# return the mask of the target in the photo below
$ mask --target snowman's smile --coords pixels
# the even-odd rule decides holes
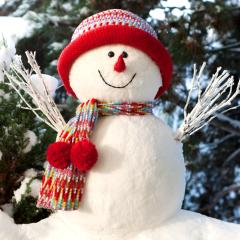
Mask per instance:
[[[136,72],[129,81],[125,84],[121,86],[116,86],[109,83],[105,80],[101,72],[100,71],[99,69],[98,71],[100,76],[103,82],[107,85],[113,88],[125,88],[126,87],[132,82],[136,75]]]

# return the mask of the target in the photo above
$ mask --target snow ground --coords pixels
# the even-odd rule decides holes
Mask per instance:
[[[223,222],[197,213],[181,210],[175,217],[170,219],[156,228],[141,231],[143,232],[134,233],[123,235],[119,232],[115,232],[113,235],[104,235],[100,232],[90,231],[86,231],[78,225],[74,226],[68,223],[68,220],[57,213],[52,215],[48,218],[36,223],[24,225],[16,225],[10,217],[1,211],[0,212],[0,240],[50,240],[54,239],[63,240],[67,239],[76,240],[118,240],[122,239],[129,240],[186,240],[225,240],[232,239],[236,240],[240,239],[240,227],[237,225]]]

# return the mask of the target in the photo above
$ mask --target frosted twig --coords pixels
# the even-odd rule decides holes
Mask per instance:
[[[27,59],[31,69],[27,70],[21,60],[17,63],[12,62],[10,66],[10,71],[4,70],[4,74],[7,80],[4,83],[11,87],[18,94],[25,106],[20,106],[24,109],[27,109],[33,112],[37,118],[38,118],[59,133],[63,129],[66,123],[65,122],[50,93],[45,83],[43,75],[41,73],[40,68],[37,63],[35,57],[35,53],[26,52]],[[42,82],[43,88],[43,92],[38,89],[33,83],[31,76],[33,72],[37,75],[38,79]],[[31,97],[32,101],[30,101],[26,94]]]
[[[240,91],[240,80],[239,80],[235,90],[233,90],[234,80],[226,70],[220,73],[221,67],[218,68],[216,72],[212,77],[208,85],[204,91],[202,90],[200,82],[202,75],[204,69],[207,63],[203,63],[198,74],[197,75],[196,65],[194,65],[193,77],[191,83],[191,85],[184,110],[184,120],[178,129],[176,133],[176,140],[183,141],[187,136],[191,135],[202,128],[220,114],[222,114],[226,112],[237,108],[238,106],[229,107],[234,99],[239,95]],[[189,113],[187,111],[192,95],[193,90],[195,87],[197,81],[198,95],[198,99],[196,104],[193,108]],[[225,96],[223,100],[223,94],[226,94],[226,98]]]

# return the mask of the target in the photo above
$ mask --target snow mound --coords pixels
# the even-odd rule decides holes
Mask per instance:
[[[45,74],[41,74],[44,79],[44,83],[45,83],[47,89],[52,96],[54,95],[56,90],[58,86],[58,80],[55,78],[49,75]],[[42,80],[35,74],[34,73],[31,77],[32,82],[34,86],[38,89],[38,93],[39,91],[44,97],[44,85]]]
[[[0,239],[3,240],[15,240],[13,239],[20,240],[29,240],[24,237],[23,236],[20,230],[21,230],[14,222],[12,218],[11,218],[6,214],[0,210]]]

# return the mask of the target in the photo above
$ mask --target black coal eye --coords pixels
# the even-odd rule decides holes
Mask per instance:
[[[114,54],[115,55],[113,51],[109,51],[108,54],[108,56],[112,58],[113,56],[114,58]]]
[[[123,58],[127,58],[128,57],[128,53],[124,51],[123,52],[122,54]]]

